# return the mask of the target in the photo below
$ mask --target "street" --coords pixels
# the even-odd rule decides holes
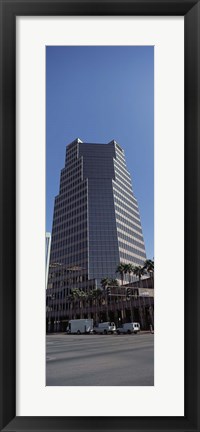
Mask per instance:
[[[46,340],[46,385],[49,386],[154,386],[154,335],[149,333],[140,334],[134,335],[77,335],[55,334],[47,335]]]

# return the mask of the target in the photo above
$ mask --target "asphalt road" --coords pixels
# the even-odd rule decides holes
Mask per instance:
[[[154,386],[154,338],[153,334],[141,334],[136,335],[66,335],[62,334],[54,335],[47,335],[46,342],[46,385],[49,386]]]

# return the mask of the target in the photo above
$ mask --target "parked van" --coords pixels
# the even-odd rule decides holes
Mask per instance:
[[[92,333],[93,329],[93,319],[76,319],[74,320],[70,320],[67,329],[67,333],[70,334],[83,334],[88,333],[86,334]]]
[[[136,322],[131,322],[133,323],[125,323],[121,326],[123,327],[116,328],[118,329],[116,330],[118,334],[125,334],[138,333],[140,330],[140,324]]]
[[[109,334],[107,333],[113,334],[116,330],[116,328],[115,323],[111,322],[102,322],[104,323],[99,323],[99,325],[94,327],[93,331],[94,335],[95,333],[100,334]]]

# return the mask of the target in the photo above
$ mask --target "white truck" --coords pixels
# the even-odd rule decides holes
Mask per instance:
[[[138,333],[140,330],[140,324],[136,322],[132,322],[130,323],[126,323],[122,324],[122,327],[117,328],[117,334],[125,334]]]
[[[93,330],[93,333],[96,334],[106,334],[110,333],[113,334],[116,330],[116,328],[115,323],[111,322],[102,322],[104,323],[99,323],[97,327],[96,325]]]
[[[68,324],[67,330],[66,330],[68,334],[88,334],[93,332],[93,319],[73,319],[75,320],[70,320]]]

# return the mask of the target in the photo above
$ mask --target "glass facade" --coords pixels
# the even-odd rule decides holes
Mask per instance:
[[[66,156],[65,167],[61,170],[59,195],[55,198],[53,222],[52,233],[52,240],[50,262],[50,284],[52,279],[54,280],[53,284],[57,283],[57,286],[66,285],[67,293],[77,284],[83,289],[87,289],[88,273],[88,182],[86,178],[83,178],[83,158],[79,156],[79,146],[80,140],[76,140],[67,147]],[[57,273],[57,281],[55,279]]]
[[[61,173],[59,195],[55,198],[50,265],[55,264],[65,266],[67,270],[80,272],[84,280],[96,279],[99,286],[101,279],[105,277],[116,278],[116,268],[119,262],[130,263],[142,266],[146,258],[145,249],[137,201],[133,194],[131,179],[127,168],[123,149],[114,141],[107,144],[95,144],[83,143],[78,139],[67,146],[65,166]]]
[[[134,265],[143,265],[146,259],[146,255],[144,242],[138,206],[136,198],[134,196],[130,174],[127,170],[124,151],[114,140],[115,150],[114,165],[115,177],[113,181],[113,191],[115,210],[115,214],[117,230],[118,245],[119,249],[120,262],[126,263],[130,263]]]
[[[83,178],[87,179],[88,187],[88,274],[90,279],[96,279],[99,287],[101,279],[105,277],[116,278],[116,269],[120,259],[118,245],[116,221],[112,181],[115,176],[114,168],[115,148],[113,144],[101,145],[103,144],[81,144],[79,147],[79,154],[83,161]]]
[[[116,273],[116,269],[120,262],[142,266],[146,258],[145,249],[137,201],[133,193],[131,178],[126,166],[124,151],[114,140],[106,144],[83,143],[79,138],[66,147],[65,167],[61,170],[59,195],[55,198],[48,283],[48,312],[66,311],[70,308],[69,297],[73,287],[85,291],[100,287],[102,278],[121,279]]]

